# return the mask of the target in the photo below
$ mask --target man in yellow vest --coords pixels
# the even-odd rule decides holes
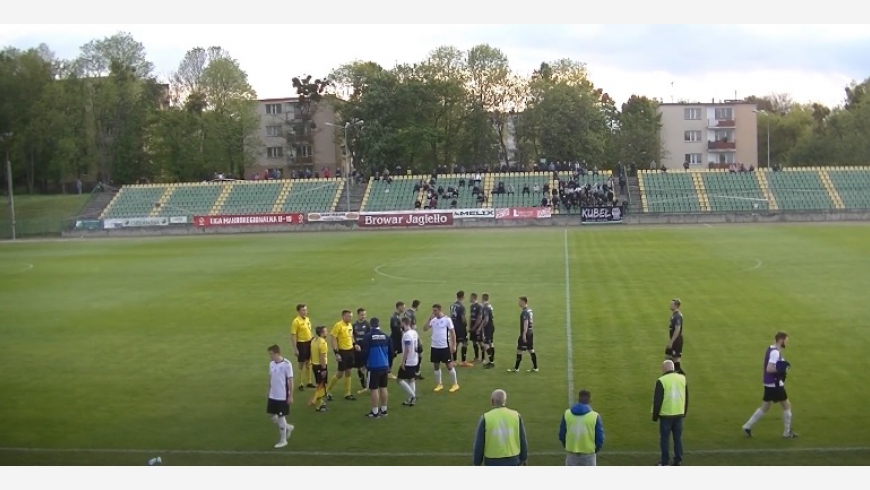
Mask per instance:
[[[676,373],[673,361],[667,359],[662,366],[663,375],[656,381],[652,413],[652,421],[659,422],[660,436],[661,461],[656,465],[661,466],[681,466],[683,457],[682,435],[683,429],[683,421],[686,416],[688,407],[688,392],[686,378],[683,374]],[[672,464],[669,457],[670,450],[669,446],[671,435],[674,441],[674,456]]]
[[[602,449],[604,441],[604,430],[600,415],[590,408],[591,394],[588,390],[580,390],[578,398],[578,403],[566,410],[561,421],[559,432],[559,439],[567,452],[565,466],[597,466],[596,454]]]
[[[474,447],[474,454],[473,465],[478,466],[526,466],[528,454],[528,448],[525,430],[522,418],[519,413],[506,407],[507,394],[504,390],[498,389],[493,392],[491,398],[492,409],[484,414],[479,421]]]

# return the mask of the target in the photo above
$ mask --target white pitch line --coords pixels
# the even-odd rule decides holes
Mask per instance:
[[[760,259],[754,258],[756,259],[752,259],[757,263],[754,266],[746,269],[741,270],[740,272],[747,272],[751,271],[756,270],[762,267],[763,263],[764,262]]]
[[[568,406],[573,405],[574,395],[574,370],[571,308],[570,277],[569,258],[568,230],[564,230],[564,260],[565,282],[566,306],[566,340],[567,385]]]
[[[416,457],[423,458],[452,457],[471,457],[471,452],[378,452],[356,451],[294,451],[274,450],[270,451],[246,450],[143,449],[57,448],[14,448],[0,448],[0,453],[46,453],[69,454],[136,454],[159,455],[175,454],[182,455],[273,456],[282,457],[295,456],[340,457],[368,456],[373,457]],[[870,452],[870,447],[787,447],[783,448],[708,449],[704,449],[684,451],[688,455],[756,454],[795,453],[837,453]],[[615,451],[602,450],[602,455],[626,456],[648,456],[658,455],[658,451],[613,450]],[[563,456],[565,451],[542,451],[540,452],[530,452],[530,456]]]

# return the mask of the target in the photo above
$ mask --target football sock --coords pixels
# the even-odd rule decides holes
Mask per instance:
[[[335,374],[330,380],[327,386],[327,392],[331,392],[336,383],[338,382],[339,378]]]
[[[454,385],[458,384],[456,368],[451,368],[449,371],[450,376],[452,384]]]
[[[436,385],[441,385],[442,383],[442,374],[440,369],[434,371],[434,378],[436,382]]]
[[[458,353],[454,352],[452,354],[452,359],[454,363],[457,361],[457,354]]]
[[[513,369],[518,370],[521,364],[522,360],[522,355],[520,354],[516,354],[515,368]]]
[[[791,426],[792,414],[791,410],[784,410],[783,413],[784,435],[788,435],[791,431]]]
[[[344,380],[345,396],[350,396],[352,392],[352,381],[350,377],[351,376],[344,376],[343,379]]]
[[[381,406],[380,408],[380,412],[383,413],[387,413],[388,411],[388,407],[386,406]]]
[[[763,417],[765,413],[759,408],[754,413],[751,417],[743,427],[745,429],[750,429]]]
[[[413,390],[409,384],[406,380],[399,380],[398,383],[400,386],[411,399],[415,396]]]
[[[412,393],[412,397],[416,398],[416,380],[412,379],[408,381],[408,383]]]
[[[360,384],[363,389],[367,388],[366,387],[365,379],[365,375],[361,369],[358,369],[357,372]]]
[[[534,369],[538,369],[538,366],[537,357],[536,353],[532,352],[530,355]]]
[[[494,347],[490,347],[488,350],[489,359],[490,363],[494,363],[495,351]]]
[[[280,440],[285,442],[286,438],[286,428],[287,430],[286,418],[282,416],[278,418],[278,426],[280,434]]]
[[[379,412],[379,408],[377,407],[372,407],[371,409],[371,413],[375,415],[378,415]]]
[[[474,359],[480,359],[480,348],[478,344],[474,342],[473,347],[474,355]]]
[[[461,348],[461,359],[463,363],[467,361],[467,353],[468,349],[466,345],[463,345]]]
[[[682,374],[681,363],[682,362],[676,361],[678,362],[674,362],[675,372]]]
[[[271,417],[271,421],[276,424],[278,423],[278,416],[276,415],[272,415]]]

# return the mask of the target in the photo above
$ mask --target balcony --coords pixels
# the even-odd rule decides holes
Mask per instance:
[[[290,163],[297,164],[312,164],[313,162],[313,157],[311,156],[295,156],[297,157],[291,157],[290,162]]]
[[[312,119],[312,115],[310,111],[295,111],[293,114],[293,118],[297,120],[310,120]],[[289,113],[288,115],[288,120],[289,118]]]
[[[736,142],[724,140],[718,141],[708,141],[708,150],[715,151],[721,151],[736,150]]]
[[[730,120],[708,119],[708,128],[732,128],[736,127],[736,121],[729,119]]]

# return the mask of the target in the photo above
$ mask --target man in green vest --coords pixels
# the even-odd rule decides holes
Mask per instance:
[[[567,453],[565,466],[596,466],[596,454],[603,448],[604,438],[604,430],[600,415],[590,408],[591,394],[588,390],[580,390],[577,403],[565,411],[560,425],[559,438]]]
[[[656,465],[661,466],[678,466],[682,465],[683,448],[682,443],[683,421],[686,416],[688,407],[688,392],[686,378],[683,374],[675,372],[675,367],[673,361],[667,359],[662,366],[663,375],[656,382],[651,420],[659,422],[660,436],[661,461]],[[669,446],[671,435],[674,441],[674,456],[672,464],[669,456],[670,450]]]
[[[506,407],[507,394],[504,390],[498,389],[493,392],[491,398],[492,409],[484,414],[480,419],[475,440],[473,464],[477,466],[525,466],[528,458],[528,448],[523,420],[519,413]]]

